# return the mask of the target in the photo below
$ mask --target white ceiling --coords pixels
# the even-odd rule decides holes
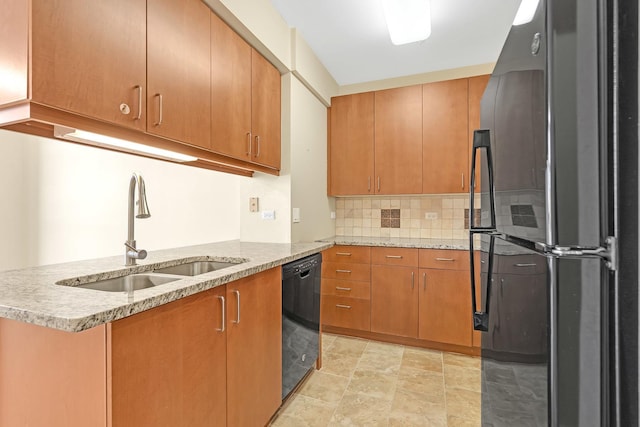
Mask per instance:
[[[499,54],[521,0],[431,0],[432,22],[432,34],[426,41],[399,46],[391,44],[382,10],[382,0],[270,0],[291,28],[297,28],[339,85],[346,85],[495,62]]]

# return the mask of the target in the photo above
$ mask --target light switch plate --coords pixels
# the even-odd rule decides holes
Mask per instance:
[[[425,215],[425,219],[429,219],[434,220],[438,219],[438,213],[436,212],[426,212]]]
[[[301,218],[300,217],[300,208],[292,208],[292,222],[295,223],[299,223]]]
[[[275,220],[275,211],[271,210],[266,210],[261,212],[261,218],[264,220]]]

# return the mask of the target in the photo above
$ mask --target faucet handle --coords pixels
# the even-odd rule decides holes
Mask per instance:
[[[138,249],[136,248],[128,242],[123,243],[130,250],[126,252],[129,258],[138,259],[145,259],[147,256],[147,251],[143,249]]]

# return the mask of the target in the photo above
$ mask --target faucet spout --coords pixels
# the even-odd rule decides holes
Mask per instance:
[[[127,239],[125,243],[126,248],[125,253],[125,265],[129,266],[136,265],[136,259],[144,259],[148,253],[144,250],[140,250],[136,249],[136,244],[134,236],[134,210],[135,190],[137,185],[138,191],[138,211],[135,217],[143,219],[150,217],[146,196],[145,183],[143,177],[134,173],[131,177],[129,186],[128,203],[128,230]]]

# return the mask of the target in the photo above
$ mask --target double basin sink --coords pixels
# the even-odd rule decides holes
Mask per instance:
[[[180,280],[187,276],[194,276],[234,266],[246,261],[242,259],[237,259],[221,261],[207,259],[207,260],[186,261],[172,266],[155,268],[148,272],[131,274],[119,277],[77,284],[80,280],[76,279],[61,281],[56,284],[96,290],[111,292],[127,292],[149,288]]]

